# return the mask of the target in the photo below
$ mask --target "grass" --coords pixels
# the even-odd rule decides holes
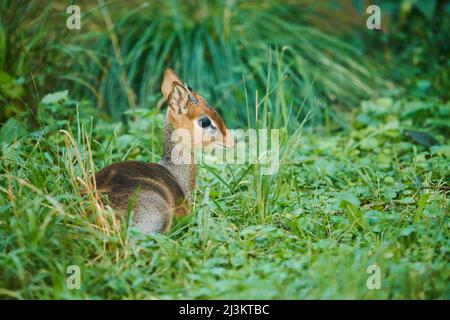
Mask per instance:
[[[442,89],[425,84],[428,75],[407,61],[395,60],[395,75],[409,75],[401,84],[384,83],[379,89],[380,67],[362,54],[367,49],[349,19],[323,4],[305,7],[306,2],[278,1],[210,1],[156,2],[147,8],[136,2],[131,11],[116,1],[86,7],[81,33],[72,33],[52,23],[64,16],[65,5],[55,1],[45,5],[29,1],[18,17],[13,10],[1,10],[0,32],[0,298],[11,299],[131,299],[226,298],[263,299],[449,299],[449,166],[450,148],[448,143],[450,108]],[[281,165],[276,175],[262,175],[261,165],[199,165],[192,215],[176,221],[168,235],[142,235],[129,227],[129,217],[117,217],[97,192],[89,178],[92,173],[113,162],[129,159],[158,162],[162,152],[163,112],[156,107],[160,105],[159,83],[163,68],[171,65],[222,112],[231,128],[274,128],[280,130]],[[66,285],[68,266],[81,267],[81,290],[69,290]],[[381,270],[381,290],[367,289],[368,267],[376,264]],[[433,60],[433,70],[444,70],[439,59],[432,59],[423,51],[420,65]],[[432,84],[445,84],[446,78],[439,71]],[[4,0],[0,5],[14,9],[15,2]],[[390,91],[380,90],[386,84]],[[351,34],[352,42],[344,40]]]
[[[79,71],[61,78],[76,77],[79,82],[89,83],[89,87],[82,91],[84,96],[91,96],[97,99],[99,105],[117,120],[123,118],[123,112],[129,109],[144,108],[157,104],[161,74],[169,64],[178,71],[181,77],[188,78],[191,85],[206,93],[206,98],[216,101],[217,108],[225,113],[227,120],[244,125],[245,110],[237,107],[244,104],[242,78],[246,81],[247,88],[251,93],[266,85],[268,79],[272,87],[289,74],[289,82],[280,85],[287,99],[295,105],[301,105],[306,96],[305,114],[312,109],[320,110],[329,98],[350,110],[358,100],[376,94],[375,84],[382,85],[374,72],[375,68],[357,47],[342,40],[337,36],[345,31],[349,24],[338,11],[328,27],[324,27],[313,8],[308,9],[308,2],[272,1],[215,1],[167,1],[144,4],[137,2],[130,8],[117,2],[90,7],[87,26],[88,30],[76,36],[71,47],[88,47],[93,49],[86,54],[79,53],[74,68]],[[272,78],[267,79],[267,66],[268,62],[274,70]],[[316,4],[315,10],[325,8],[326,4]],[[332,110],[332,117],[339,116]],[[104,32],[105,24],[109,32]],[[316,118],[320,121],[321,112]]]
[[[411,128],[410,119],[401,113],[383,113],[395,104],[414,109],[413,104],[388,98],[364,102],[362,110],[348,117],[354,129],[328,135],[325,127],[285,132],[281,140],[281,168],[274,176],[261,176],[255,165],[200,166],[193,214],[176,222],[168,235],[143,235],[129,228],[126,220],[118,220],[87,183],[91,171],[124,158],[157,161],[160,150],[162,114],[141,114],[140,118],[126,126],[94,117],[98,111],[88,103],[77,103],[64,94],[58,94],[40,104],[46,114],[39,132],[20,131],[20,122],[9,121],[1,131],[0,192],[0,295],[4,298],[139,298],[151,299],[206,298],[283,299],[372,298],[406,299],[449,298],[448,231],[448,171],[449,145],[435,146],[430,149],[405,141],[401,131],[405,127]],[[80,291],[66,288],[66,267],[78,264],[82,270]],[[381,270],[381,290],[369,290],[366,286],[368,265],[377,264]],[[80,114],[69,123],[59,112],[71,108]],[[373,125],[361,126],[368,118]]]

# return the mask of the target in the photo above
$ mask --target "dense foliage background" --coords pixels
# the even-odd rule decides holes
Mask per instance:
[[[81,30],[66,29],[66,1],[0,1],[0,298],[293,298],[384,298],[405,299],[450,298],[448,194],[449,190],[450,60],[448,39],[450,6],[447,1],[434,0],[370,1],[314,1],[298,0],[254,1],[224,0],[202,1],[74,1],[82,10]],[[113,162],[128,159],[155,161],[160,159],[164,107],[159,90],[163,70],[170,65],[221,112],[230,128],[277,128],[281,130],[281,167],[276,175],[263,176],[258,165],[199,166],[193,214],[177,222],[168,235],[141,236],[128,227],[128,221],[115,216],[90,183],[91,173]],[[367,30],[365,8],[370,4],[379,4],[382,16],[382,30]],[[82,272],[81,290],[69,290],[66,285],[68,265],[80,265]],[[381,268],[381,290],[368,290],[366,268],[374,263]]]

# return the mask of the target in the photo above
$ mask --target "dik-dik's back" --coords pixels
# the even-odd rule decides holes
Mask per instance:
[[[126,161],[113,164],[99,171],[96,175],[96,181],[98,190],[108,196],[111,206],[116,209],[122,211],[126,211],[132,204],[134,208],[133,222],[144,232],[165,232],[169,229],[173,214],[183,215],[187,213],[189,209],[189,205],[186,200],[186,197],[176,179],[170,171],[165,167],[159,164],[134,161]]]
[[[219,114],[207,104],[203,98],[182,82],[172,70],[166,69],[161,89],[168,104],[168,110],[166,116],[164,134],[163,156],[160,164],[135,161],[126,161],[113,164],[99,171],[95,176],[97,189],[108,197],[110,205],[115,209],[121,212],[125,212],[130,208],[133,213],[133,223],[144,232],[165,232],[169,229],[174,215],[180,216],[189,213],[191,193],[195,185],[194,147],[200,148],[205,147],[212,143],[224,147],[229,147],[233,146],[233,140]],[[179,128],[185,133],[189,133],[189,140],[177,144],[177,152],[173,152],[175,145],[172,136]],[[181,154],[185,155],[182,160],[177,157]]]

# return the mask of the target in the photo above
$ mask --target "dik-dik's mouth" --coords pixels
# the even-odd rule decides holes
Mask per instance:
[[[229,132],[227,132],[227,134],[225,137],[225,138],[220,141],[216,141],[215,144],[216,147],[220,147],[224,149],[226,149],[233,148],[235,144],[234,141],[234,136]]]

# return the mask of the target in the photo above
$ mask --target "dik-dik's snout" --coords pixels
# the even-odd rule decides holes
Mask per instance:
[[[235,146],[234,137],[230,130],[227,129],[226,131],[226,135],[222,138],[220,142],[215,144],[217,145],[224,148],[232,148]]]

